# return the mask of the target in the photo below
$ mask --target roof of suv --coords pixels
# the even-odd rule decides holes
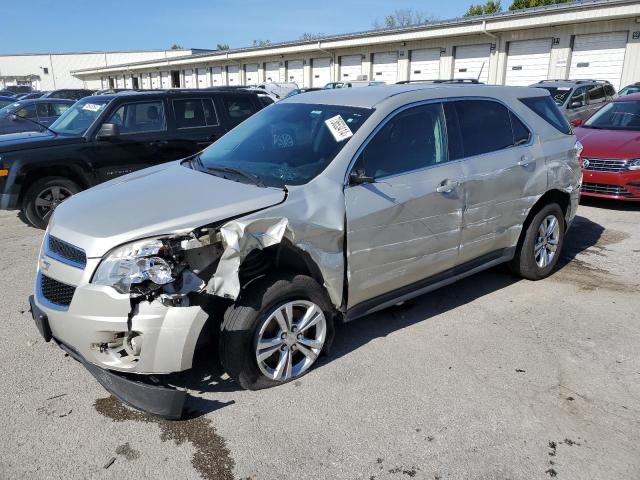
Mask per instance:
[[[302,95],[298,95],[281,100],[281,102],[337,105],[345,105],[364,108],[373,108],[384,101],[396,97],[400,104],[404,98],[409,96],[413,97],[418,96],[423,100],[465,96],[491,97],[498,98],[506,96],[520,98],[525,97],[550,95],[547,90],[526,87],[501,86],[466,84],[405,84],[398,85],[373,86],[364,88],[352,89],[329,89],[309,92]]]
[[[219,93],[232,93],[242,95],[256,95],[256,91],[245,90],[241,89],[222,89],[218,90],[214,89],[159,89],[155,90],[148,90],[142,91],[130,90],[122,91],[115,93],[93,95],[80,100],[85,100],[88,98],[97,98],[101,100],[111,100],[115,98],[140,97],[156,97],[161,96],[163,97],[168,95],[173,97],[188,96],[193,96],[193,94],[208,95]]]
[[[598,84],[607,84],[611,83],[605,80],[591,79],[585,79],[565,80],[559,79],[557,80],[543,80],[531,85],[531,87],[574,87],[583,85]]]

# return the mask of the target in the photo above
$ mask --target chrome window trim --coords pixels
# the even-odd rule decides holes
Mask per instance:
[[[374,129],[361,144],[352,158],[346,170],[346,174],[344,178],[344,187],[350,187],[349,177],[358,158],[374,136],[393,118],[407,109],[435,103],[443,103],[471,100],[493,101],[502,105],[512,114],[516,116],[525,126],[529,130],[530,134],[529,142],[521,145],[512,145],[501,149],[472,156],[464,157],[454,160],[448,160],[441,164],[425,166],[425,167],[395,174],[382,177],[380,179],[387,179],[411,173],[417,172],[452,163],[465,161],[507,150],[513,148],[520,148],[529,147],[533,145],[536,136],[529,123],[522,119],[520,115],[510,108],[508,104],[499,99],[491,97],[475,96],[464,96],[460,97],[448,97],[433,99],[423,100],[404,105],[388,114]],[[449,154],[448,134],[446,122],[445,123],[445,132],[447,132],[447,149]]]

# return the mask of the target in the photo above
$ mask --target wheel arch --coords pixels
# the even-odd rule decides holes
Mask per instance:
[[[26,193],[35,182],[42,179],[50,177],[61,177],[72,181],[82,188],[83,190],[89,188],[93,183],[89,175],[77,164],[57,164],[34,166],[26,171],[21,186],[19,200],[19,205],[24,206],[24,202]]]
[[[557,203],[562,210],[566,229],[567,222],[566,218],[569,211],[571,199],[569,193],[557,189],[553,189],[546,192],[539,198],[529,211],[521,229],[517,244],[517,248],[520,248],[524,239],[525,234],[532,220],[539,211],[547,205],[553,203]]]

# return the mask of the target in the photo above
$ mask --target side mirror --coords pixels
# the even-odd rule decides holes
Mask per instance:
[[[580,100],[572,100],[569,105],[569,108],[578,108],[584,106],[584,103]]]
[[[104,123],[101,127],[96,136],[97,140],[105,140],[111,138],[116,137],[120,135],[120,129],[119,125],[110,123]]]
[[[573,127],[579,127],[584,124],[584,120],[579,118],[577,118],[570,121],[570,122]]]
[[[350,183],[356,185],[368,183],[375,183],[375,177],[367,176],[363,168],[358,168],[351,171],[350,176]]]

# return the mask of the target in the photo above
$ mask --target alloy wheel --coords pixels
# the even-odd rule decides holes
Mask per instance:
[[[541,223],[538,229],[538,232],[534,246],[534,257],[537,265],[541,268],[547,267],[553,260],[557,252],[559,242],[560,230],[560,226],[557,217],[554,215],[548,215]]]
[[[300,376],[312,366],[322,350],[326,339],[327,329],[327,323],[324,313],[315,303],[304,300],[296,300],[282,304],[269,314],[257,334],[255,350],[257,363],[262,373],[271,380],[284,381]]]
[[[37,214],[43,221],[47,222],[55,209],[58,205],[74,194],[71,191],[64,187],[54,185],[43,189],[36,197],[34,202],[35,206],[35,210]]]

